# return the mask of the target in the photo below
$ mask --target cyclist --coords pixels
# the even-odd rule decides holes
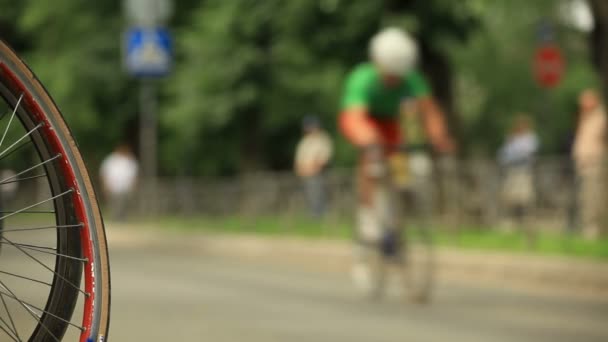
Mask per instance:
[[[447,131],[442,111],[432,96],[429,86],[422,75],[415,67],[418,53],[416,43],[407,32],[398,28],[386,28],[372,38],[369,49],[371,62],[358,65],[347,77],[342,100],[342,111],[339,117],[339,127],[345,137],[361,151],[357,171],[358,203],[358,223],[357,232],[360,243],[360,259],[353,270],[356,282],[363,287],[369,287],[370,275],[364,259],[370,247],[381,246],[383,255],[387,257],[394,256],[398,250],[398,222],[387,222],[378,217],[378,213],[372,209],[374,192],[386,170],[384,160],[402,144],[401,129],[399,122],[400,106],[405,99],[414,99],[422,115],[425,131],[432,145],[440,152],[449,152],[453,150],[454,145]]]

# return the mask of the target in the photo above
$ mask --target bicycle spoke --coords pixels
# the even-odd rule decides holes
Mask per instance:
[[[19,342],[21,342],[21,339],[17,339],[14,334],[15,334],[16,330],[15,332],[11,331],[10,332],[2,325],[0,325],[0,330],[4,331],[4,333],[14,341]],[[1,322],[9,328],[8,324],[0,316],[0,322]]]
[[[22,93],[19,98],[15,106],[11,116],[3,134],[2,138],[0,140],[0,147],[1,147],[7,134],[13,120],[18,109],[23,98],[24,94]]]
[[[3,274],[18,278],[31,281],[34,282],[50,286],[52,286],[52,284],[39,280],[24,276],[16,274],[17,273],[8,272],[0,270],[0,274]]]
[[[11,150],[11,149],[33,133],[41,127],[42,127],[42,124],[39,124],[29,131],[24,135],[18,139],[12,144],[0,153],[0,157],[1,157]],[[1,146],[1,141],[0,144]]]
[[[37,164],[31,167],[16,174],[6,178],[2,180],[0,180],[0,184],[10,180],[16,179],[18,177],[39,167],[49,163],[61,157],[61,154],[58,154],[53,157]]]
[[[78,258],[68,255],[57,253],[55,248],[44,246],[20,243],[16,243],[3,236],[0,244],[7,244],[12,246],[65,282],[67,284],[86,296],[89,296],[82,289],[45,264],[33,255],[27,252],[27,250],[34,252],[52,255],[58,257],[69,258],[83,262],[87,259]],[[0,284],[8,293],[0,291],[0,295],[4,301],[4,296],[16,300],[38,323],[52,338],[52,340],[59,342],[60,341],[42,322],[40,317],[35,310],[46,314],[82,330],[83,328],[76,325],[50,312],[46,312],[38,307],[22,300],[3,282],[0,279]],[[7,214],[4,211],[0,221],[7,219],[7,218],[20,213],[43,212],[50,212],[48,211],[35,211],[30,209],[48,202],[70,194],[74,191],[71,189],[64,192]],[[3,274],[52,287],[53,285],[42,281],[10,272],[0,271]],[[6,326],[2,331],[16,341],[20,341],[15,328],[12,329],[5,321]],[[31,227],[32,230],[47,229],[51,226],[44,226],[42,227]],[[9,311],[8,306],[5,307],[10,320],[12,323],[12,316]],[[70,225],[70,227],[78,227],[82,225]],[[13,330],[16,334],[11,334]]]
[[[13,319],[9,309],[4,298],[4,296],[0,295],[5,311],[6,311],[14,333],[16,338],[19,340],[20,340],[19,335],[17,331],[16,326]]]
[[[18,146],[12,150],[8,153],[0,157],[0,161],[6,158],[16,152],[20,150],[31,143],[31,140],[27,140],[23,142]]]
[[[60,342],[60,340],[43,324],[42,323],[40,319],[40,316],[31,310],[31,308],[26,305],[23,301],[19,300],[9,288],[0,279],[0,286],[8,291],[11,294],[7,294],[4,292],[0,291],[0,295],[4,294],[5,295],[9,298],[11,298],[17,301],[34,319],[38,322],[40,326],[42,326],[55,341]]]
[[[75,224],[73,225],[55,225],[39,227],[18,228],[10,229],[5,229],[2,231],[3,233],[12,232],[22,232],[39,230],[60,229],[78,228],[82,228],[84,224]]]
[[[87,262],[88,260],[89,259],[74,257],[72,256],[59,253],[51,252],[48,250],[55,251],[57,250],[54,248],[39,246],[25,244],[15,243],[11,246],[19,246],[25,249],[34,251],[45,254],[52,255],[65,258],[79,261],[83,262]],[[10,245],[12,245],[8,243],[4,241],[0,241],[0,244],[5,244]]]
[[[20,211],[22,210],[17,210],[15,211],[0,211],[0,214],[20,214],[18,213],[27,214],[53,214],[56,212],[52,210],[26,210]],[[0,220],[1,220],[5,218],[0,218]]]
[[[56,248],[53,247],[41,246],[29,244],[19,243],[15,242],[14,245],[28,248],[32,249],[47,250],[56,251]],[[4,241],[0,241],[0,244],[8,244],[8,243]]]
[[[64,281],[78,291],[84,295],[88,297],[89,295],[90,294],[84,291],[78,286],[74,284],[57,272],[53,270],[45,264],[19,246],[16,246],[14,243],[4,236],[2,236],[2,240],[6,241],[11,245],[18,249],[24,254],[37,263],[47,270],[54,274],[56,276]]]
[[[14,211],[0,217],[0,221],[4,220],[7,218],[17,214],[26,212],[30,209],[40,205],[56,199],[64,196],[74,191],[71,189],[62,193],[44,200],[23,208],[19,210]],[[32,211],[28,213],[54,213],[54,211]]]
[[[7,297],[15,300],[28,307],[37,311],[42,314],[46,314],[72,326],[82,331],[84,330],[84,327],[75,324],[65,319],[50,312],[40,308],[32,304],[20,299],[13,294],[15,293],[7,293],[0,290],[0,294],[1,294]],[[7,289],[5,285],[0,281],[3,288],[10,292],[10,289]]]
[[[48,174],[44,173],[43,174],[26,177],[18,179],[16,179],[4,182],[1,182],[0,185],[3,185],[11,183],[22,182],[28,180],[46,177],[47,175]]]

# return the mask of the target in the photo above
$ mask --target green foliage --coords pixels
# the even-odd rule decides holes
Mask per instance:
[[[558,151],[564,138],[573,128],[573,117],[577,108],[573,105],[578,92],[583,88],[597,85],[597,80],[589,61],[587,44],[580,44],[585,39],[584,34],[568,28],[557,15],[556,1],[535,1],[513,0],[509,1],[478,3],[482,27],[463,47],[451,49],[452,60],[457,70],[458,81],[456,98],[465,126],[467,142],[473,153],[492,155],[502,141],[514,115],[520,112],[528,113],[537,121],[545,153],[554,153]],[[548,90],[540,88],[534,80],[532,69],[533,54],[538,45],[537,27],[541,20],[552,21],[555,31],[555,40],[562,50],[566,60],[566,72],[560,85],[555,89]]]
[[[122,29],[121,17],[117,13],[120,1],[85,2],[69,0],[56,0],[52,2],[31,0],[19,2],[10,16],[2,17],[2,21],[9,24],[16,34],[5,38],[10,42],[15,42],[15,47],[20,49],[20,54],[24,58],[50,91],[74,130],[82,147],[90,160],[99,161],[123,135],[122,128],[127,120],[135,115],[133,102],[128,100],[131,95],[128,78],[121,72],[120,59],[120,33]],[[8,5],[1,8],[12,8]]]
[[[171,114],[164,117],[164,123],[176,138],[174,143],[188,151],[197,151],[199,159],[194,167],[200,172],[238,171],[243,162],[234,156],[253,154],[265,166],[284,168],[289,166],[295,145],[299,136],[299,121],[305,114],[315,113],[333,130],[342,79],[349,65],[364,59],[367,38],[377,29],[381,6],[372,2],[336,2],[329,13],[316,1],[298,0],[290,1],[271,0],[263,2],[253,1],[228,2],[220,1],[208,1],[191,15],[192,24],[177,32],[180,67],[168,84],[170,101],[166,108]],[[192,158],[185,153],[183,159]]]
[[[513,113],[527,110],[543,123],[542,138],[547,152],[556,150],[560,138],[570,129],[573,98],[580,88],[595,83],[583,34],[563,26],[555,15],[556,1],[413,0],[357,1],[333,0],[267,0],[263,1],[179,0],[171,24],[176,43],[175,69],[171,76],[157,82],[160,90],[160,151],[161,172],[165,174],[226,175],[253,168],[290,168],[295,145],[300,134],[300,120],[305,114],[316,113],[336,139],[337,149],[336,165],[347,165],[353,163],[355,151],[338,134],[335,125],[343,78],[353,65],[366,59],[368,39],[383,25],[400,25],[412,31],[420,41],[427,71],[433,73],[435,84],[452,82],[455,87],[456,113],[464,131],[462,145],[475,153],[493,154]],[[121,64],[121,34],[127,24],[122,16],[122,0],[88,2],[77,0],[0,0],[0,32],[24,57],[52,94],[64,113],[93,168],[113,146],[122,140],[136,142],[136,132],[129,129],[137,120],[137,82],[123,72]],[[529,69],[535,44],[535,23],[542,17],[553,18],[568,61],[568,72],[561,86],[550,93],[543,91],[533,82]],[[450,68],[442,69],[444,61]]]
[[[207,1],[194,12],[190,19],[192,25],[186,26],[177,35],[180,54],[179,69],[168,86],[170,101],[167,105],[172,114],[165,117],[165,123],[177,139],[172,139],[175,146],[182,146],[184,160],[192,159],[186,151],[197,151],[199,157],[194,166],[196,172],[238,171],[245,163],[234,156],[254,155],[265,167],[284,168],[289,167],[295,145],[299,135],[299,121],[305,114],[314,113],[320,116],[335,137],[339,137],[335,125],[343,78],[352,66],[366,59],[368,39],[383,25],[394,24],[408,26],[430,47],[438,51],[448,50],[447,44],[464,41],[476,24],[470,2],[466,1],[457,6],[450,2],[438,1],[379,2],[326,0],[322,1],[296,0],[291,1],[269,0],[264,2],[254,1],[227,2],[221,1]],[[338,138],[336,165],[351,164],[354,158],[354,149]],[[169,153],[164,156],[175,160],[175,153]],[[168,165],[182,165],[166,159]],[[167,151],[173,151],[178,147],[170,147]]]

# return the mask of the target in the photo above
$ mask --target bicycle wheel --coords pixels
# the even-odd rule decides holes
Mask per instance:
[[[424,186],[423,189],[410,189],[400,192],[399,199],[401,206],[403,227],[401,239],[402,251],[401,249],[404,275],[404,284],[409,298],[414,301],[421,303],[428,302],[431,298],[434,283],[435,265],[435,258],[433,246],[433,235],[428,220],[430,214],[429,207],[428,198],[424,198],[424,193],[428,189]]]
[[[426,221],[425,211],[419,203],[406,193],[400,192],[392,182],[392,178],[387,176],[377,186],[374,202],[375,213],[380,219],[380,225],[383,229],[381,242],[378,247],[384,256],[385,266],[394,265],[401,273],[406,297],[417,303],[427,303],[430,299],[434,277],[434,259],[431,230]],[[416,211],[418,215],[412,215]],[[420,219],[415,220],[415,216]]]
[[[0,216],[3,229],[0,243],[3,247],[0,263],[0,341],[63,341],[98,342],[107,341],[110,306],[110,291],[109,264],[103,223],[90,180],[77,147],[58,109],[39,81],[17,55],[0,40],[0,169],[15,170],[15,175],[0,180],[0,187],[18,184],[19,189],[15,197],[8,201],[3,201]]]
[[[414,194],[406,194],[405,199],[402,193],[401,200],[406,208],[405,212],[408,213],[402,233],[401,241],[401,248],[404,283],[407,297],[415,302],[421,303],[425,303],[430,300],[434,283],[435,263],[431,228],[427,221],[425,210],[421,205],[411,198]],[[418,215],[418,220],[414,217]],[[415,211],[417,215],[413,215]]]

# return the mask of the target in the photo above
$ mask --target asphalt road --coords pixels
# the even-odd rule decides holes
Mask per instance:
[[[333,272],[296,268],[280,263],[256,260],[240,260],[211,256],[199,250],[180,247],[179,239],[169,244],[143,245],[124,243],[112,245],[113,307],[110,341],[208,341],[212,342],[325,341],[337,342],[456,341],[608,341],[608,298],[593,298],[540,293],[537,289],[532,292],[478,286],[439,283],[433,303],[425,307],[400,301],[396,293],[391,293],[383,300],[374,302],[360,298],[353,290],[348,275]]]
[[[110,341],[164,342],[199,341],[222,342],[312,341],[353,342],[436,341],[608,341],[608,298],[550,293],[537,288],[523,289],[498,288],[490,283],[461,282],[457,283],[439,282],[433,303],[425,306],[408,303],[399,298],[399,286],[393,286],[385,298],[379,301],[365,300],[354,291],[348,276],[331,267],[294,263],[278,255],[274,258],[233,257],[240,254],[229,250],[218,251],[204,247],[205,236],[171,234],[170,238],[143,230],[121,231],[119,235],[110,233],[113,287],[113,305]],[[9,271],[22,274],[34,274],[38,280],[51,275],[16,250],[6,249],[2,253],[3,268],[12,267]],[[17,291],[21,297],[37,304],[48,292],[46,285],[28,282],[3,275],[3,284]],[[29,313],[14,302],[11,310],[17,326],[25,331],[33,321]],[[71,328],[66,341],[76,341],[77,330]],[[0,342],[9,339],[0,331]],[[46,262],[52,262],[53,255],[48,256]],[[7,318],[0,307],[0,317]]]

